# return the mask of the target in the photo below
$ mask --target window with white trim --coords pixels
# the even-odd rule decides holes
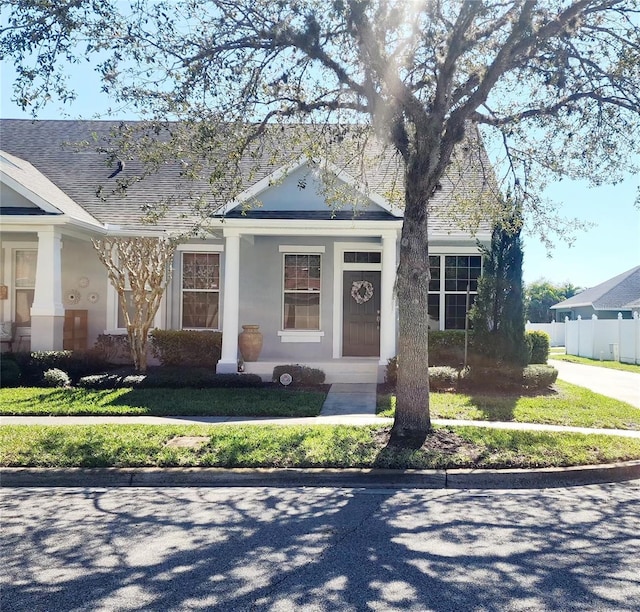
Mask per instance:
[[[431,279],[429,283],[428,311],[430,329],[440,329],[440,320],[443,313],[444,315],[444,329],[464,329],[466,312],[466,294],[468,285],[470,297],[469,308],[473,305],[476,297],[478,280],[481,274],[481,267],[482,257],[478,255],[431,255],[430,260],[430,267]],[[444,313],[440,311],[444,308]]]
[[[284,255],[283,266],[284,270],[283,293],[283,330],[320,330],[321,254],[298,253],[300,254],[288,253]]]
[[[200,252],[182,252],[181,307],[181,328],[186,329],[219,329],[220,270],[220,253]]]

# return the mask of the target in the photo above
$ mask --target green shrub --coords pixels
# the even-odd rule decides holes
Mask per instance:
[[[156,329],[151,332],[151,346],[153,355],[165,366],[197,366],[214,368],[219,360],[221,353],[222,334],[220,332],[180,330],[162,330]]]
[[[464,360],[464,341],[465,335],[464,331],[458,330],[448,330],[446,331],[429,331],[428,335],[429,351],[429,366],[449,366],[456,367],[462,364]]]
[[[3,387],[11,387],[16,386],[19,384],[21,376],[21,369],[14,359],[3,354],[1,354],[0,361],[0,385]]]
[[[386,366],[385,375],[385,382],[390,385],[395,386],[397,382],[397,376],[398,368],[397,357],[392,357],[394,358],[389,359]]]
[[[464,361],[464,339],[465,335],[464,331],[458,330],[449,330],[445,331],[428,331],[429,353],[429,367],[440,366],[448,366],[454,368],[460,367]],[[392,357],[387,364],[385,374],[385,383],[395,386],[397,382],[397,357]]]
[[[37,352],[25,352],[15,353],[15,359],[20,367],[22,374],[21,385],[39,385],[43,381],[46,370],[57,369],[67,372],[70,370],[70,363],[73,355],[72,351],[41,351]]]
[[[140,387],[145,378],[145,375],[127,375],[116,373],[103,373],[101,374],[96,374],[83,377],[77,383],[78,387],[97,390],[106,390],[133,387]]]
[[[549,387],[556,382],[558,375],[558,371],[552,366],[544,364],[533,364],[525,367],[523,371],[523,385],[530,390],[542,390]]]
[[[133,360],[127,334],[100,334],[97,338],[94,347],[90,350],[97,358],[107,363],[114,364],[133,364]]]
[[[556,369],[551,366],[538,364],[523,367],[507,367],[503,366],[493,367],[487,367],[474,365],[470,367],[463,377],[463,386],[468,390],[497,391],[520,391],[524,389],[531,391],[546,389],[556,381],[558,373]]]
[[[458,369],[448,366],[434,366],[428,368],[429,374],[429,381],[430,389],[435,391],[454,388],[456,387],[458,379]],[[398,369],[397,362],[397,357],[392,357],[387,364],[385,374],[385,382],[390,385],[395,387],[397,383],[397,373]]]
[[[528,331],[526,334],[527,343],[529,348],[529,364],[546,364],[549,356],[550,346],[550,337],[546,332],[540,331]]]
[[[144,388],[238,388],[259,387],[263,385],[261,378],[257,375],[251,374],[216,374],[211,369],[197,368],[179,368],[159,367],[157,368],[150,368],[146,374],[134,374],[118,372],[106,373],[84,377],[79,381],[78,385],[84,388],[104,390],[127,387]]]
[[[429,367],[429,385],[431,390],[436,391],[450,389],[456,387],[458,379],[458,370],[448,366],[436,366],[432,367]]]
[[[41,383],[47,370],[54,369],[62,370],[68,374],[72,382],[84,376],[104,371],[108,365],[100,356],[90,351],[85,353],[68,351],[41,351],[32,353],[24,352],[13,354],[22,372],[22,385],[37,385]]]
[[[495,366],[487,366],[474,364],[468,368],[463,377],[463,387],[468,390],[499,391],[516,391],[522,388],[523,382],[523,368],[519,367]]]
[[[62,370],[58,368],[52,368],[45,371],[43,375],[43,380],[44,386],[49,387],[71,387],[71,380],[68,374]]]
[[[290,374],[292,378],[292,385],[296,386],[301,385],[305,386],[310,385],[319,385],[324,383],[325,379],[325,373],[321,370],[297,364],[292,364],[288,365],[280,365],[275,367],[273,371],[272,378],[273,382],[279,382],[282,375],[286,373]]]

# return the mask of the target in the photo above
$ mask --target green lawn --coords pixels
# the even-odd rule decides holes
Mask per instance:
[[[325,398],[325,393],[297,390],[275,389],[130,389],[104,390],[37,388],[18,387],[0,389],[0,415],[103,415],[206,416],[258,416],[291,417],[318,416]]]
[[[640,373],[640,365],[622,363],[615,361],[599,360],[563,354],[551,354],[550,357],[552,359],[585,365],[601,367],[611,369],[636,373]]]
[[[441,393],[431,394],[430,407],[432,418],[523,422],[597,428],[640,429],[640,410],[626,403],[600,395],[583,388],[559,380],[555,386],[556,391],[550,394],[533,396],[501,395],[472,395]],[[379,395],[378,400],[378,412],[380,416],[393,417],[395,405],[395,395]]]
[[[387,446],[388,430],[381,426],[155,426],[109,425],[82,426],[0,426],[0,466],[79,467],[205,466],[236,467],[372,467],[408,469],[471,467],[486,468],[567,466],[606,463],[640,458],[640,440],[610,436],[508,431],[469,427],[436,429],[435,441],[442,435],[449,444],[429,446],[429,441],[419,450],[398,449]],[[204,445],[197,448],[170,447],[165,444],[176,436],[203,436]]]

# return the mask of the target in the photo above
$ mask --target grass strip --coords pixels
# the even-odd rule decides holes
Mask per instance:
[[[640,410],[626,403],[600,395],[584,388],[558,380],[551,393],[536,396],[510,395],[432,393],[430,399],[431,418],[508,421],[594,428],[606,428],[640,430]],[[378,416],[393,417],[395,410],[395,396],[387,394],[378,396]]]
[[[637,365],[606,360],[600,360],[564,354],[557,354],[553,353],[549,355],[551,359],[585,365],[600,367],[622,371],[626,371],[640,374],[640,365]]]
[[[4,426],[0,427],[0,465],[31,467],[167,467],[367,467],[416,469],[468,467],[487,468],[522,468],[598,464],[640,458],[640,440],[612,436],[496,430],[470,427],[452,428],[436,428],[420,450],[400,449],[388,446],[388,428],[377,426],[181,426],[102,425],[88,426]],[[177,436],[202,436],[206,438],[203,445],[195,448],[167,447],[166,442]]]
[[[279,389],[130,389],[102,390],[20,387],[0,389],[0,415],[72,416],[140,415],[159,416],[254,416],[293,417],[318,416],[326,395],[321,392]]]

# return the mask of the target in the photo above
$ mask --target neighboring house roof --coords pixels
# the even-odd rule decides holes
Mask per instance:
[[[586,289],[580,293],[551,307],[551,309],[562,310],[568,310],[574,308],[591,306],[596,310],[629,310],[640,307],[640,266],[637,266],[594,287]]]
[[[27,216],[48,215],[66,215],[71,219],[92,225],[99,225],[99,222],[75,202],[71,198],[26,160],[16,157],[4,151],[0,151],[0,180],[34,206],[7,206],[5,201],[0,204],[0,209],[3,215]]]
[[[106,165],[111,155],[108,144],[109,135],[123,125],[121,121],[49,120],[35,121],[29,120],[1,119],[0,123],[1,145],[9,154],[27,161],[39,174],[43,175],[89,216],[101,223],[129,229],[140,228],[142,215],[150,206],[162,202],[167,215],[145,227],[181,231],[190,229],[197,218],[194,214],[193,203],[203,198],[214,215],[224,211],[225,217],[288,218],[285,214],[246,208],[241,212],[243,194],[250,199],[271,186],[270,178],[298,166],[274,161],[275,157],[267,151],[262,151],[258,159],[249,155],[239,162],[241,188],[245,190],[231,203],[215,190],[206,178],[193,180],[185,177],[185,166],[178,160],[160,164],[156,173],[130,185],[123,196],[119,187],[119,180],[127,180],[143,174],[143,165],[135,160],[127,160],[119,167]],[[487,193],[492,180],[486,177],[490,165],[475,129],[459,148],[439,190],[430,201],[430,231],[436,234],[461,233],[461,228],[451,226],[457,198],[467,199],[477,193]],[[402,193],[402,177],[398,155],[387,154],[381,157],[365,176],[366,194],[374,205],[361,211],[356,220],[395,219],[399,211],[387,197],[391,192]],[[338,178],[350,185],[349,176],[358,164],[354,161],[343,165]],[[332,211],[328,208],[325,218],[344,218],[345,211]],[[481,233],[490,233],[490,223],[481,223],[477,230]],[[317,212],[305,212],[294,218],[317,218]],[[277,143],[287,142],[285,134]],[[81,147],[77,143],[89,143]]]

